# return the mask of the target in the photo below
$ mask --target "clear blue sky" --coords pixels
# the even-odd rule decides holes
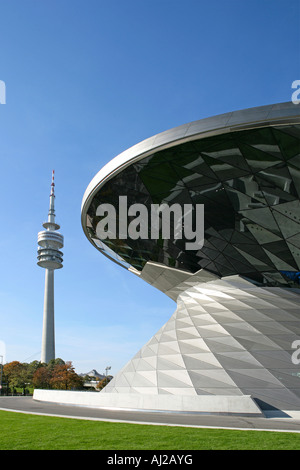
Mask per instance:
[[[72,361],[78,374],[96,368],[100,373],[110,364],[113,376],[168,319],[175,309],[175,304],[161,293],[107,259],[92,247],[83,234],[80,219],[81,200],[89,182],[102,166],[125,149],[154,134],[191,121],[234,110],[291,100],[291,83],[300,77],[300,4],[298,0],[113,0],[0,0],[0,79],[6,83],[6,105],[0,105],[0,212],[1,227],[0,316],[0,346],[5,344],[5,361],[29,361],[40,358],[44,287],[44,270],[36,266],[37,234],[47,217],[52,168],[56,176],[56,215],[65,239],[64,268],[55,273],[56,356]]]

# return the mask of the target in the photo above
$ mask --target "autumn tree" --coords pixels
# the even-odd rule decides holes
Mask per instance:
[[[96,389],[101,390],[108,384],[113,377],[111,376],[106,376],[108,377],[104,377],[102,380],[101,379],[98,383],[96,387]]]
[[[55,365],[52,371],[52,376],[50,380],[50,386],[55,389],[66,390],[77,388],[83,388],[83,380],[80,376],[75,373],[75,369],[72,365],[72,362],[67,362],[63,364],[59,364]]]
[[[47,367],[43,366],[39,368],[38,368],[33,375],[32,382],[33,386],[36,388],[42,388],[46,389],[50,387],[51,372]]]
[[[62,359],[58,358],[50,361],[48,364],[35,361],[29,364],[17,361],[13,361],[3,366],[3,370],[2,383],[7,383],[7,389],[23,388],[23,393],[25,393],[25,389],[31,384],[36,388],[46,388],[63,389],[65,390],[77,388],[83,388],[83,380],[80,376],[76,374],[71,362],[64,362]]]

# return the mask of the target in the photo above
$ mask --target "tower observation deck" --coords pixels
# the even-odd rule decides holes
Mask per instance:
[[[55,359],[55,341],[54,318],[54,270],[59,269],[63,267],[63,254],[60,250],[64,244],[64,239],[62,234],[56,231],[61,227],[55,221],[55,217],[54,170],[52,170],[52,177],[48,218],[47,222],[42,223],[45,230],[38,233],[38,246],[37,264],[45,269],[45,285],[44,302],[43,325],[41,362],[48,363],[51,359]]]

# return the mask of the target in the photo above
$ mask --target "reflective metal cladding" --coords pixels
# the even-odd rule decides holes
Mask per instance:
[[[300,107],[290,102],[234,112],[187,124],[154,136],[127,150],[108,163],[92,180],[85,193],[82,205],[82,225],[87,238],[101,252],[163,292],[177,303],[177,308],[170,319],[117,374],[99,395],[99,405],[121,408],[173,411],[191,411],[252,414],[258,412],[271,413],[275,410],[300,411],[300,380],[298,351],[300,326],[299,308],[300,242]],[[143,231],[130,230],[138,225],[133,208],[140,207],[144,218],[150,214],[153,206],[177,207],[168,221],[173,225],[166,236],[153,236],[159,223],[143,223]],[[195,233],[198,237],[197,249],[188,249],[189,236]],[[198,221],[180,214],[197,214],[197,208],[203,208]]]
[[[153,137],[123,153],[97,175],[85,195],[82,208],[82,224],[87,237],[99,250],[122,265],[141,271],[149,260],[193,273],[203,269],[220,277],[238,274],[255,283],[272,286],[299,286],[300,254],[300,116],[297,106],[290,102],[231,113],[185,125]],[[119,195],[127,196],[128,204],[140,203],[150,208],[151,204],[203,204],[205,209],[203,247],[196,251],[185,250],[186,239],[166,239],[99,239],[95,228],[100,219],[95,213],[99,204],[108,203],[118,208]]]

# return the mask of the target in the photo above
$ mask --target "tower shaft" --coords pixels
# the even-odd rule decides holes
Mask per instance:
[[[45,282],[44,301],[43,324],[42,342],[41,361],[43,363],[48,363],[51,359],[55,359],[55,339],[54,316],[54,269],[45,269]]]

